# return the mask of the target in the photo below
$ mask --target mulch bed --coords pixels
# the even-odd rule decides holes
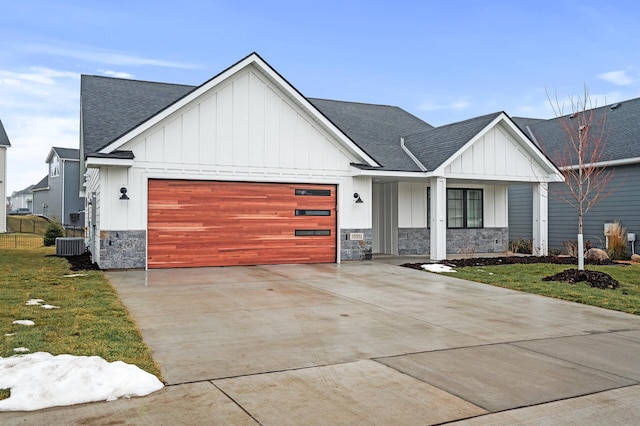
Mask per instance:
[[[86,252],[82,255],[70,256],[62,256],[69,262],[71,271],[90,270],[100,270],[97,264],[93,262],[91,256],[90,252]]]
[[[577,265],[577,258],[573,257],[559,256],[503,256],[505,257],[477,258],[469,258],[450,260],[445,260],[438,263],[457,268],[472,266],[494,266],[516,264],[523,264],[546,263],[558,264]],[[603,289],[614,289],[619,286],[619,282],[609,275],[601,272],[586,270],[580,271],[576,269],[569,269],[554,275],[542,279],[546,281],[559,281],[574,284],[577,282],[587,282],[591,287]],[[585,258],[585,265],[625,265],[624,263],[620,263],[609,260],[603,261],[587,261]],[[423,263],[406,263],[399,266],[422,270]]]
[[[552,276],[544,277],[542,281],[559,281],[574,284],[577,282],[587,282],[591,287],[603,289],[614,289],[619,287],[619,282],[609,275],[605,273],[597,271],[572,269],[568,269]]]

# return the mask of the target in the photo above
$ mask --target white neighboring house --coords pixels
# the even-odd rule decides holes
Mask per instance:
[[[80,176],[84,178],[89,248],[101,268],[146,268],[328,262],[369,259],[374,253],[428,255],[433,259],[444,259],[448,254],[472,249],[476,252],[504,252],[508,244],[507,187],[514,184],[534,186],[532,222],[535,246],[546,253],[547,229],[547,204],[544,194],[547,183],[562,180],[557,169],[503,111],[436,128],[397,107],[306,98],[255,52],[198,87],[89,76],[81,76],[81,101]]]
[[[7,153],[8,149],[11,145],[3,125],[0,120],[0,196],[5,202],[5,211],[0,216],[0,233],[6,233],[6,202],[7,198],[6,193],[7,164]]]

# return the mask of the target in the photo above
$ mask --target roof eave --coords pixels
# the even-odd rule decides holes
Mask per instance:
[[[88,156],[86,160],[86,168],[98,168],[107,166],[110,167],[122,167],[129,168],[134,165],[134,159],[132,158],[129,159],[106,157],[100,157]]]

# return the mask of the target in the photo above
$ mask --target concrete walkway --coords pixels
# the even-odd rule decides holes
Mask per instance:
[[[581,424],[637,424],[640,414],[640,317],[479,284],[393,265],[398,259],[385,261],[313,265],[292,265],[111,272],[106,273],[137,322],[162,369],[167,386],[163,390],[145,398],[54,408],[32,413],[0,413],[0,424],[262,424],[268,425],[359,424]]]

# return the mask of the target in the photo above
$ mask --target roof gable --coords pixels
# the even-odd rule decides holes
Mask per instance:
[[[261,58],[255,52],[240,61],[198,87],[193,89],[158,111],[151,114],[143,121],[99,150],[102,154],[107,154],[120,148],[123,144],[141,134],[183,107],[194,101],[204,94],[221,84],[247,67],[252,66],[268,80],[282,91],[294,103],[301,108],[317,123],[336,138],[348,149],[363,161],[372,166],[378,165],[372,157],[338,128],[289,83]]]
[[[419,134],[408,136],[405,140],[406,145],[427,170],[435,175],[464,178],[524,181],[559,179],[559,172],[537,147],[533,144],[504,112],[497,112],[433,129]]]
[[[501,112],[490,114],[455,123],[434,128],[417,134],[409,135],[405,137],[405,145],[427,169],[429,171],[433,171],[441,166],[485,128],[501,114]]]

